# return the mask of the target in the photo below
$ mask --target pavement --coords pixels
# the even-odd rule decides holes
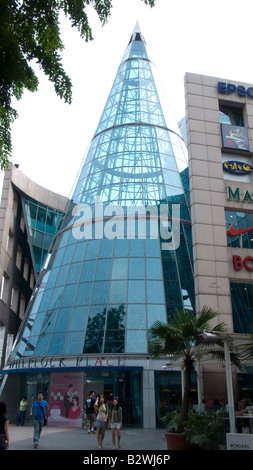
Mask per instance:
[[[88,434],[87,430],[80,428],[56,427],[44,426],[42,432],[37,450],[49,450],[98,451],[97,439],[95,434]],[[123,428],[121,431],[121,450],[133,450],[137,451],[144,450],[148,451],[157,450],[166,451],[165,429],[135,429]],[[33,426],[28,424],[23,426],[9,425],[10,443],[9,450],[32,450],[36,452],[33,445]],[[112,435],[111,430],[107,429],[105,433],[105,437],[103,443],[103,450],[112,450]]]

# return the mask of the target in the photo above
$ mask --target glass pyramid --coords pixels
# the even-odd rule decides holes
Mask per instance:
[[[11,358],[108,353],[144,354],[148,352],[148,329],[156,319],[164,321],[178,308],[194,309],[194,289],[191,251],[192,251],[187,160],[184,142],[177,127],[171,117],[167,118],[162,108],[155,67],[148,57],[144,38],[137,23],[125,52],[99,123],[80,169],[61,229],[55,237],[16,340]],[[180,219],[178,211],[173,233],[174,206],[180,209]]]

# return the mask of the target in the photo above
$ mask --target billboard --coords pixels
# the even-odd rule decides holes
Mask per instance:
[[[52,373],[50,380],[50,389],[48,402],[49,406],[48,425],[55,426],[78,427],[82,426],[81,412],[83,407],[83,396],[84,376],[84,372],[61,372],[59,373]]]
[[[249,144],[248,139],[247,130],[245,127],[229,125],[230,124],[222,124],[222,131],[223,147],[225,148],[241,150],[249,151]]]

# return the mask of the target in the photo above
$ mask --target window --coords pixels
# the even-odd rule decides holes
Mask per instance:
[[[234,333],[249,333],[253,322],[253,283],[239,283],[231,282],[230,284],[232,305],[233,316],[234,328]]]
[[[243,110],[242,108],[220,105],[220,123],[223,124],[228,124],[233,125],[240,126],[244,127]]]
[[[227,235],[227,246],[233,247],[244,248],[253,248],[253,213],[248,213],[233,211],[225,211],[225,215]]]

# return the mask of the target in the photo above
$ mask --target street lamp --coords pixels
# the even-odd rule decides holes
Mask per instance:
[[[232,377],[231,366],[230,353],[227,338],[217,333],[211,333],[204,331],[202,336],[204,340],[211,342],[215,342],[218,338],[222,339],[224,347],[226,378],[227,393],[228,401],[229,421],[230,425],[230,433],[236,433],[235,422],[234,404],[233,391]]]

